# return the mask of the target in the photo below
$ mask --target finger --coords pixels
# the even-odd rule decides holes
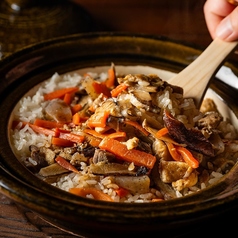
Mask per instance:
[[[224,18],[232,12],[235,8],[235,6],[224,0],[207,0],[204,5],[204,14],[207,26],[212,38],[214,39],[217,35],[216,34],[216,30],[218,26]]]
[[[218,26],[216,30],[216,36],[222,39],[227,41],[231,41],[238,40],[238,7],[236,7],[232,12],[232,13],[222,20],[220,24]]]

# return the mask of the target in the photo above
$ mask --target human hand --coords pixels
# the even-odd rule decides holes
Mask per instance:
[[[233,41],[238,40],[238,7],[234,4],[238,4],[238,0],[225,0],[207,0],[204,5],[204,13],[207,26],[211,36],[213,39],[217,37],[226,41]],[[229,3],[232,2],[234,3]]]

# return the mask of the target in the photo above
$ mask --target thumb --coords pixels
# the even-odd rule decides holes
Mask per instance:
[[[231,41],[238,40],[238,7],[236,7],[229,15],[222,20],[218,26],[216,31],[216,35],[217,37],[226,41]]]

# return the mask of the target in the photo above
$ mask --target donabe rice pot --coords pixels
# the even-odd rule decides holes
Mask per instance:
[[[238,150],[237,133],[235,127],[226,119],[222,116],[214,101],[209,98],[205,99],[200,109],[196,108],[193,98],[183,98],[183,89],[175,85],[171,85],[156,75],[134,74],[118,75],[113,63],[107,72],[96,73],[88,72],[80,74],[76,71],[62,75],[55,73],[50,79],[43,82],[22,98],[16,106],[13,112],[13,119],[11,131],[11,144],[17,158],[39,178],[63,190],[88,198],[116,202],[157,202],[184,196],[201,190],[211,185],[227,173],[237,161]]]

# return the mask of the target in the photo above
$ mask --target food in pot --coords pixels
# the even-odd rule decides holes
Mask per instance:
[[[76,72],[60,75],[56,73],[51,78],[37,87],[32,94],[24,96],[17,105],[13,112],[13,120],[11,132],[11,139],[12,147],[16,155],[22,163],[40,178],[56,187],[83,197],[114,202],[155,202],[178,198],[202,190],[218,180],[231,169],[237,161],[238,150],[237,131],[230,121],[222,116],[213,100],[209,98],[205,99],[200,109],[196,108],[193,98],[183,98],[183,89],[175,85],[171,85],[156,75],[134,74],[118,75],[113,64],[107,71],[100,74],[85,72],[84,76]]]

